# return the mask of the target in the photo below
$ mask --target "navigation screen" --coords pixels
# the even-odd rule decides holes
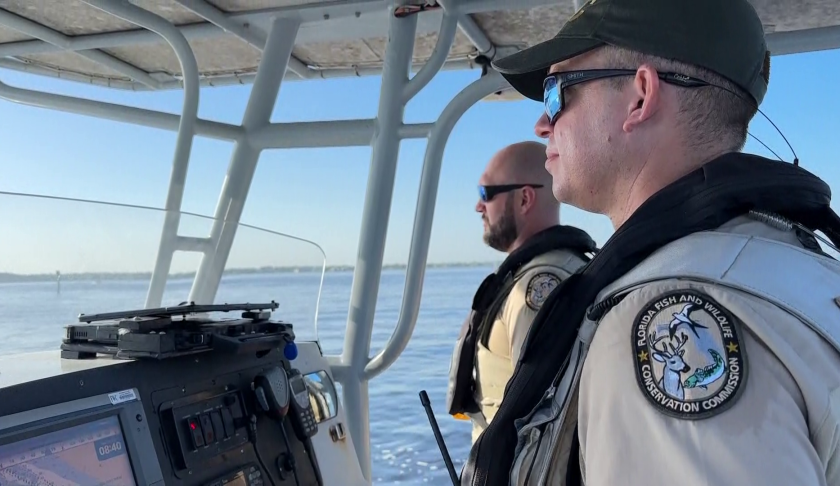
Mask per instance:
[[[245,478],[244,472],[240,471],[234,477],[230,478],[224,482],[224,486],[247,486]]]
[[[6,445],[0,446],[0,486],[135,486],[133,475],[118,418],[113,416],[92,422],[52,432]]]

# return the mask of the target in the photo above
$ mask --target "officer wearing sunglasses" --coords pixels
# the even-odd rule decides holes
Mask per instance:
[[[797,165],[742,153],[749,123],[769,88],[770,62],[762,22],[749,0],[590,0],[571,17],[554,38],[492,63],[519,93],[545,106],[535,131],[548,142],[547,170],[553,175],[553,192],[560,202],[610,217],[616,233],[584,268],[558,285],[535,318],[493,421],[474,443],[460,478],[463,485],[709,486],[714,485],[840,485],[840,263],[825,252],[840,244],[840,218],[832,209],[828,184]]]
[[[507,258],[494,273],[488,276],[478,289],[456,345],[450,370],[449,392],[447,396],[449,413],[459,419],[471,419],[475,440],[493,419],[531,323],[548,296],[558,284],[585,264],[596,249],[594,241],[583,230],[559,224],[559,205],[551,191],[552,178],[545,168],[546,146],[536,142],[523,142],[508,146],[493,156],[479,180],[479,200],[476,207],[484,223],[484,241],[490,247],[507,254]]]

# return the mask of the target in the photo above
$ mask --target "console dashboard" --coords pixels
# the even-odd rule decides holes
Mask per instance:
[[[0,483],[4,486],[44,486],[53,485],[94,486],[241,486],[322,485],[318,462],[310,438],[319,432],[296,381],[297,373],[278,347],[270,351],[244,354],[202,353],[169,358],[118,362],[6,387],[0,390]]]

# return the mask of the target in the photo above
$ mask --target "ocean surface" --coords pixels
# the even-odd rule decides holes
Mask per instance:
[[[444,412],[448,368],[452,349],[476,288],[492,268],[488,267],[427,268],[418,320],[411,341],[396,363],[370,382],[372,469],[374,484],[448,484],[449,478],[418,394],[423,388],[428,392],[440,427],[457,471],[470,451],[470,423],[453,419]],[[94,280],[52,282],[0,283],[0,325],[5,330],[0,345],[0,355],[33,351],[58,349],[63,334],[63,326],[75,322],[79,313],[95,313],[143,307],[148,284],[146,279]],[[256,302],[275,300],[280,305],[274,317],[294,323],[298,339],[312,339],[315,335],[314,320],[321,274],[316,272],[226,275],[219,289],[217,302],[251,301]],[[352,272],[327,272],[324,276],[318,311],[318,334],[325,354],[339,354],[342,350],[352,282]],[[385,270],[381,279],[371,347],[372,357],[384,346],[397,323],[401,306],[405,274],[403,270]],[[191,279],[170,280],[164,299],[165,306],[187,300]]]

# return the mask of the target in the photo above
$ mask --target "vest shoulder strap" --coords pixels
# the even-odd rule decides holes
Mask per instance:
[[[479,342],[486,346],[489,340],[490,333],[497,316],[516,283],[521,279],[522,274],[515,276],[511,276],[507,279],[484,315],[479,325],[478,336]]]
[[[664,279],[679,278],[711,283],[724,286],[747,293],[768,301],[795,316],[810,327],[840,352],[840,307],[836,300],[840,295],[840,262],[808,250],[778,241],[749,235],[712,231],[704,231],[687,236],[661,248],[632,270],[602,290],[595,303],[604,302],[643,284]]]

